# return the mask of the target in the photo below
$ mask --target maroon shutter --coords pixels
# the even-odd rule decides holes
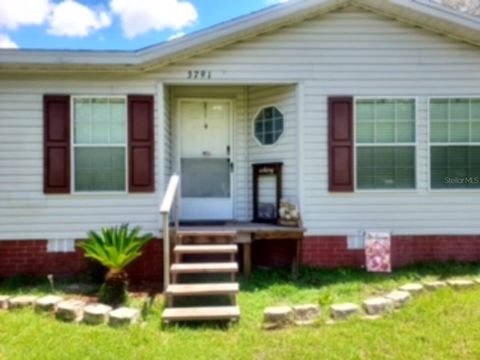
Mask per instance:
[[[354,192],[353,154],[354,147],[353,130],[353,97],[332,97],[328,99],[329,123],[329,192]]]
[[[51,194],[61,194],[70,193],[70,97],[62,95],[45,95],[44,100],[44,193]]]
[[[128,96],[129,146],[129,192],[153,192],[155,188],[154,183],[154,105],[153,96]]]

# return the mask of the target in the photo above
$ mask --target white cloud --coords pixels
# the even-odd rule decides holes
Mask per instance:
[[[65,0],[60,3],[53,6],[52,11],[48,18],[48,26],[47,33],[58,36],[80,37],[84,37],[100,29],[111,25],[111,19],[107,12],[100,10],[96,11],[88,7],[73,0]]]
[[[177,39],[182,37],[185,36],[185,32],[178,32],[174,34],[169,37],[168,38],[167,40],[169,41]]]
[[[0,29],[15,30],[22,26],[35,26],[46,25],[48,33],[55,36],[84,37],[111,25],[113,16],[119,16],[125,36],[131,38],[153,30],[160,31],[169,29],[176,32],[168,40],[184,36],[182,29],[195,23],[198,18],[198,13],[193,4],[187,0],[109,0],[110,11],[82,4],[79,0],[0,0]],[[2,44],[15,45],[6,35],[0,35]],[[276,1],[286,1],[284,0],[272,0]]]
[[[74,0],[64,0],[60,2],[55,2],[52,0],[0,0],[0,28],[5,28],[9,30],[14,30],[21,26],[32,25],[42,25],[47,22],[47,33],[58,36],[72,36],[84,37],[100,29],[111,25],[111,18],[107,12],[90,8]]]
[[[41,25],[45,20],[50,11],[51,7],[50,0],[0,0],[0,27],[6,28],[10,30],[14,30],[23,25]]]
[[[8,35],[2,34],[0,34],[0,48],[18,48],[18,46],[15,42],[10,39]]]
[[[194,6],[189,1],[173,0],[110,0],[111,11],[120,17],[124,33],[129,39],[152,30],[161,31],[167,29],[172,29],[177,31],[196,22],[198,18],[198,14]]]
[[[284,3],[290,0],[265,0],[265,2],[267,5],[271,5],[275,4]]]

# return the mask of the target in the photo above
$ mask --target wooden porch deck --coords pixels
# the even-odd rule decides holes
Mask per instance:
[[[296,242],[294,257],[292,263],[292,274],[293,278],[297,277],[300,263],[303,239],[306,229],[302,227],[288,227],[274,224],[270,224],[247,222],[224,222],[226,223],[198,224],[192,223],[180,224],[179,230],[183,232],[186,231],[194,233],[197,232],[232,232],[236,234],[234,238],[236,243],[242,246],[243,250],[243,256],[242,260],[243,268],[243,275],[247,277],[251,276],[252,260],[251,262],[252,255],[251,246],[254,241],[261,241],[290,240]]]

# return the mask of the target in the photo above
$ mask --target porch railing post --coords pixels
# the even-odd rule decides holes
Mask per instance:
[[[175,206],[175,229],[177,233],[179,229],[180,217],[180,193],[177,189],[176,195]]]
[[[165,291],[170,284],[170,252],[171,248],[170,241],[170,217],[172,206],[175,206],[175,229],[177,233],[179,229],[179,193],[178,189],[180,178],[178,175],[172,175],[160,208],[160,212],[162,220],[163,246],[163,259],[164,265],[163,269],[164,285]]]
[[[163,270],[164,276],[164,290],[168,287],[170,283],[170,250],[169,217],[169,213],[162,213],[163,233],[163,254],[164,272]]]

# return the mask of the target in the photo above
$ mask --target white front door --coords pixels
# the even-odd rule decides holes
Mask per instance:
[[[233,216],[232,183],[231,144],[231,105],[230,101],[214,100],[179,100],[180,151],[181,199],[181,220],[231,220]]]

